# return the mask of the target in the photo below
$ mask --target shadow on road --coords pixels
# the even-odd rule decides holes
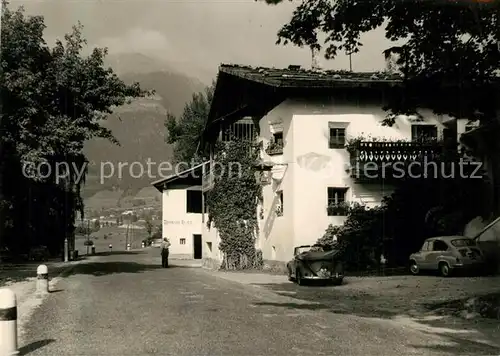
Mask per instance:
[[[55,339],[46,339],[44,340],[36,341],[29,344],[20,348],[19,351],[19,356],[27,355],[28,354],[49,344],[56,341]]]
[[[298,286],[292,283],[283,283],[279,284],[258,284],[280,296],[299,300],[303,303],[286,302],[282,303],[258,302],[253,305],[299,310],[305,310],[353,315],[370,318],[395,319],[404,315],[421,315],[429,312],[430,305],[417,305],[406,300],[397,300],[397,298],[385,298],[360,292],[346,292],[339,286],[328,288],[319,288],[310,286],[304,287]],[[485,321],[477,321],[475,329],[483,335],[486,341],[477,340],[476,338],[460,337],[455,334],[453,330],[462,330],[464,326],[447,319],[431,321],[421,319],[418,323],[429,329],[430,334],[434,328],[445,328],[449,331],[440,335],[446,340],[446,345],[429,345],[424,347],[429,350],[445,351],[455,354],[500,354],[500,348],[494,345],[496,344],[494,335],[498,335],[498,327],[491,326]],[[414,346],[418,348],[424,348],[423,346]]]
[[[448,342],[447,344],[427,345],[409,345],[410,347],[421,350],[426,354],[430,352],[438,352],[449,353],[455,355],[471,355],[475,354],[492,355],[496,355],[500,353],[500,348],[481,342],[450,336],[452,335],[447,335],[446,338]]]
[[[479,295],[474,298],[463,298],[441,302],[426,303],[422,305],[428,310],[440,315],[450,315],[459,316],[462,312],[476,313],[485,318],[496,320],[500,320],[500,291],[487,294]]]
[[[120,273],[140,273],[151,270],[162,269],[161,265],[147,265],[133,262],[113,261],[107,262],[98,262],[84,263],[77,266],[66,274],[67,276],[72,275],[84,274],[85,275],[101,276]]]
[[[90,256],[109,256],[128,255],[137,255],[145,253],[142,251],[104,251],[102,252],[98,252]]]

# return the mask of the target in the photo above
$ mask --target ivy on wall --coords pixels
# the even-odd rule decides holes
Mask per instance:
[[[224,254],[222,269],[242,269],[257,268],[262,266],[261,252],[256,250],[255,243],[258,232],[258,205],[262,200],[262,188],[256,176],[256,163],[259,156],[260,146],[251,141],[243,141],[235,138],[229,142],[221,142],[217,144],[214,157],[216,164],[213,165],[214,175],[214,185],[207,195],[208,219],[207,224],[208,228],[213,226],[218,230],[221,240],[219,248]]]

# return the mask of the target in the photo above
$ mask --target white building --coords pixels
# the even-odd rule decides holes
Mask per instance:
[[[202,201],[201,180],[202,166],[200,165],[173,176],[152,183],[162,194],[162,236],[168,238],[171,244],[170,249],[170,256],[173,258],[190,259],[201,259],[203,256],[202,235]]]
[[[372,73],[343,73],[311,72],[292,67],[284,70],[221,65],[212,106],[204,134],[204,144],[212,144],[219,139],[224,139],[224,131],[231,130],[238,136],[257,136],[263,143],[262,158],[269,170],[263,189],[263,206],[259,207],[260,232],[256,247],[262,250],[265,260],[288,261],[292,256],[294,246],[313,243],[323,235],[329,224],[341,225],[346,218],[336,207],[341,207],[343,202],[357,202],[371,206],[380,205],[383,197],[394,191],[389,180],[374,179],[365,171],[355,176],[347,171],[352,161],[371,162],[395,161],[397,155],[416,154],[423,148],[422,143],[411,142],[422,136],[456,141],[458,135],[465,130],[465,120],[452,120],[434,115],[429,111],[421,110],[422,118],[410,117],[398,117],[392,128],[381,124],[387,113],[382,110],[386,99],[397,92],[399,79],[378,77]],[[194,234],[203,234],[204,257],[221,260],[217,230],[201,222],[203,213],[189,218],[185,209],[186,189],[199,189],[199,187],[169,188],[169,193],[163,197],[164,228],[187,239]],[[359,139],[355,152],[348,152],[346,146],[350,139]],[[209,181],[204,176],[203,191],[210,190]],[[186,253],[192,253],[191,245],[184,245]],[[164,221],[177,221],[171,228]],[[387,142],[373,143],[374,139]],[[188,220],[190,225],[179,223]],[[175,251],[183,249],[178,245]]]

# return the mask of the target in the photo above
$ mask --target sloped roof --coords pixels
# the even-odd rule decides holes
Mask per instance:
[[[367,86],[376,83],[393,84],[397,84],[401,82],[401,76],[397,74],[391,74],[379,72],[358,72],[325,70],[321,71],[304,69],[299,66],[293,66],[283,69],[226,64],[222,64],[219,69],[219,73],[224,73],[252,81],[276,87],[301,88],[349,87]]]

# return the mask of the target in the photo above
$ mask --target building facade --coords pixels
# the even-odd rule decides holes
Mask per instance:
[[[420,116],[397,116],[392,127],[381,124],[388,114],[382,109],[388,97],[397,96],[399,78],[379,78],[374,74],[345,73],[341,75],[333,73],[305,71],[295,67],[283,70],[221,65],[212,106],[201,144],[213,146],[217,140],[228,140],[232,136],[247,138],[253,137],[262,142],[261,159],[266,168],[261,181],[263,188],[263,203],[258,207],[259,229],[256,247],[262,251],[264,260],[285,262],[291,258],[295,246],[313,244],[323,235],[330,224],[342,225],[346,218],[346,206],[355,202],[372,208],[381,204],[383,198],[393,192],[394,176],[390,179],[386,176],[394,173],[390,166],[398,161],[407,162],[436,154],[436,142],[446,140],[457,141],[457,137],[467,129],[465,120],[456,120],[434,115],[431,111],[419,110]],[[179,225],[168,227],[165,222],[187,220],[186,213],[180,208],[187,194],[171,191],[164,194],[164,230],[179,235],[202,234],[203,257],[220,262],[223,257],[218,248],[220,240],[217,230],[206,225],[206,214],[200,214],[189,228]],[[204,193],[212,188],[212,180],[208,161],[204,167],[199,189]],[[386,171],[381,170],[382,162],[389,165]]]
[[[197,166],[178,174],[152,183],[162,194],[162,238],[168,238],[171,244],[170,249],[170,257],[180,259],[202,259],[203,255],[202,226],[202,209],[201,172],[201,166]]]

